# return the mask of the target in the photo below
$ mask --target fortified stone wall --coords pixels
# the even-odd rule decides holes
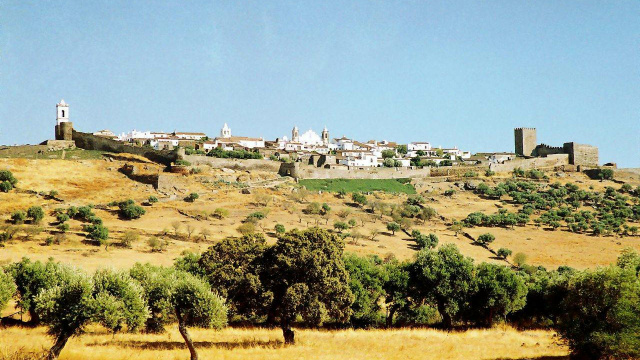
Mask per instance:
[[[561,167],[569,165],[569,154],[553,154],[546,157],[542,157],[526,159],[517,159],[500,164],[491,163],[489,168],[493,171],[498,172],[510,172],[517,168],[520,168],[524,170],[535,169],[540,169]]]
[[[237,170],[254,170],[278,172],[281,165],[281,162],[262,159],[233,159],[221,158],[199,155],[186,155],[181,157],[193,165],[208,165],[214,168],[227,168]]]
[[[142,156],[152,161],[163,164],[168,166],[177,159],[177,155],[175,151],[161,150],[156,150],[151,148],[134,146],[114,140],[76,131],[73,131],[73,139],[75,142],[77,147],[87,150],[96,150],[117,153],[129,153]]]
[[[584,144],[580,144],[569,142],[570,143],[565,143],[563,147],[565,151],[569,156],[569,162],[574,165],[579,166],[584,166],[591,167],[599,165],[599,159],[598,148],[594,146]]]
[[[535,152],[535,156],[545,157],[549,155],[558,154],[562,154],[566,153],[563,147],[553,147],[545,144],[541,144],[536,147]]]

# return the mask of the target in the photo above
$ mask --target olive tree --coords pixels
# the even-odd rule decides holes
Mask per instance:
[[[36,311],[42,323],[47,325],[49,334],[55,338],[55,342],[49,351],[47,359],[57,359],[68,340],[73,336],[81,334],[94,315],[94,299],[92,295],[92,279],[80,271],[67,267],[62,266],[59,281],[55,286],[43,289],[35,298]]]
[[[95,312],[93,320],[100,323],[106,328],[115,333],[121,330],[126,323],[127,331],[134,331],[142,327],[144,324],[149,312],[144,300],[142,287],[125,272],[116,272],[109,270],[98,270],[93,277],[94,286],[93,291],[93,295],[96,299],[95,304]]]
[[[5,273],[0,267],[0,313],[6,307],[8,303],[13,297],[16,292],[16,286],[13,278],[10,273]]]
[[[376,255],[372,255],[365,257],[361,257],[354,254],[349,254],[344,257],[345,266],[349,274],[349,285],[354,297],[354,301],[351,307],[353,313],[351,319],[352,325],[360,327],[375,325],[382,320],[380,301],[384,295],[384,291],[383,287],[385,276],[384,268],[381,259]]]
[[[151,315],[147,321],[147,330],[154,332],[162,332],[167,324],[172,321],[177,321],[179,331],[185,342],[191,354],[191,360],[197,360],[198,356],[195,346],[188,332],[187,327],[191,326],[220,329],[227,325],[227,309],[222,298],[211,290],[210,286],[203,280],[191,274],[173,269],[153,266],[148,264],[144,265],[136,264],[130,271],[131,275],[141,283]]]
[[[7,268],[8,272],[12,274],[16,284],[18,297],[17,305],[23,312],[27,312],[30,317],[30,323],[36,326],[39,322],[39,318],[36,309],[35,298],[42,290],[51,288],[58,284],[62,271],[62,267],[57,263],[50,260],[45,263],[39,261],[33,262],[29,258],[24,258],[20,261],[12,264]]]
[[[307,324],[320,325],[329,318],[339,321],[347,321],[351,315],[351,304],[354,298],[348,284],[349,276],[342,259],[344,244],[340,237],[323,229],[311,228],[304,230],[294,229],[279,237],[275,245],[267,249],[265,256],[265,269],[262,273],[262,283],[274,295],[269,312],[269,321],[279,320],[286,344],[295,344],[294,333],[291,328],[294,321],[299,315]]]

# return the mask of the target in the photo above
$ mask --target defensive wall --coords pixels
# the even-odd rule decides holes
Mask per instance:
[[[542,170],[560,168],[569,165],[569,154],[553,154],[546,157],[541,157],[525,159],[519,158],[500,164],[491,163],[489,169],[496,172],[510,172],[517,168],[520,168],[524,170],[534,169],[538,169]]]
[[[197,155],[184,155],[180,157],[193,165],[207,165],[216,168],[227,168],[235,170],[243,170],[248,171],[253,170],[278,172],[281,163],[277,161],[261,159],[251,159],[245,160],[241,159],[219,158],[209,156]]]
[[[79,132],[74,130],[73,133],[73,141],[75,141],[77,147],[87,150],[94,150],[117,153],[130,153],[136,155],[142,156],[152,161],[163,164],[168,166],[177,160],[177,154],[175,151],[163,150],[156,150],[152,148],[135,146],[107,138],[96,136],[92,134]]]

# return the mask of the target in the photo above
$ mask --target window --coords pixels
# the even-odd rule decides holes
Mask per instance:
[[[64,118],[65,116],[65,110],[61,110],[61,117]]]

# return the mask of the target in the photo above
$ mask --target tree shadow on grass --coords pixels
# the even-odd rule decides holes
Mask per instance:
[[[139,349],[144,350],[163,350],[186,349],[186,345],[185,342],[175,341],[135,341],[131,340],[127,341],[122,341],[115,340],[103,343],[93,343],[88,346],[115,346]],[[245,341],[225,342],[212,342],[208,341],[198,342],[194,342],[195,348],[216,348],[232,350],[235,349],[260,348],[277,348],[281,347],[285,344],[281,341],[276,340],[266,341],[244,340]]]
[[[540,357],[533,357],[513,358],[501,358],[491,359],[494,360],[568,360],[571,358],[568,356],[542,356]]]

